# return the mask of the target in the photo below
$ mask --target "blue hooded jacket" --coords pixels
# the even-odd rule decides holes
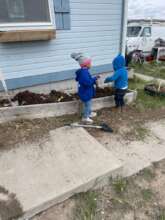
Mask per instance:
[[[106,83],[113,82],[114,80],[114,85],[116,89],[127,89],[128,87],[128,73],[125,67],[125,58],[120,54],[114,59],[113,64],[113,68],[115,72],[111,77],[107,77],[104,82]]]
[[[92,79],[92,77],[89,72],[88,68],[82,68],[76,71],[76,81],[77,81],[79,85],[77,86],[79,86],[78,90],[78,94],[80,98],[83,102],[86,102],[92,99],[95,95],[95,91],[94,84],[96,83],[96,79],[98,78],[94,77]]]

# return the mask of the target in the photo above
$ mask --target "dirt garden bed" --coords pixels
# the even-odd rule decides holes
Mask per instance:
[[[41,104],[56,103],[65,102],[74,101],[79,99],[78,95],[75,92],[74,94],[70,94],[54,90],[52,90],[49,94],[45,94],[41,93],[42,94],[36,93],[31,92],[27,90],[26,91],[18,93],[11,99],[13,103],[14,103],[19,106],[30,105]],[[98,87],[96,90],[96,94],[95,98],[105,97],[109,96],[114,95],[114,89],[110,87],[100,88]],[[0,99],[0,107],[6,107],[10,106],[10,102],[6,99],[2,99],[1,101]]]
[[[38,94],[27,92],[19,93],[12,99],[17,101],[21,106],[14,106],[4,107],[0,108],[0,123],[18,119],[31,119],[40,118],[55,117],[59,116],[75,114],[79,113],[80,114],[82,106],[76,94],[68,95],[64,93],[54,92],[52,90],[51,95]],[[114,99],[114,95],[113,97],[114,92],[111,88],[107,88],[103,89],[99,88],[97,91],[96,96],[93,100],[93,110],[99,110],[103,108],[113,107],[115,106]],[[136,100],[137,95],[137,91],[128,90],[128,91],[125,97],[126,101],[129,104]],[[52,94],[51,102],[48,102]],[[41,104],[37,104],[40,100]],[[58,94],[58,96],[55,95]]]

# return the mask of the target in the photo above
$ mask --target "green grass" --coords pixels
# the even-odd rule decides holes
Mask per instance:
[[[140,110],[153,109],[158,108],[165,107],[165,97],[151,96],[145,93],[144,88],[146,84],[148,84],[147,82],[139,79],[135,77],[134,79],[129,81],[129,88],[133,90],[137,90],[138,94],[138,95],[135,105],[136,103],[137,108]]]
[[[112,184],[113,186],[114,191],[118,194],[121,194],[126,191],[127,187],[127,180],[122,178],[119,178],[119,177],[115,179]]]
[[[152,199],[153,195],[153,193],[151,189],[143,189],[141,192],[142,196],[145,201],[150,201]]]
[[[82,193],[78,194],[75,198],[76,198],[76,204],[74,216],[74,220],[94,220],[96,215],[97,201],[98,196],[96,192],[94,191],[88,191],[90,192]]]
[[[145,139],[149,134],[149,130],[143,126],[141,125],[136,125],[135,128],[135,133],[137,140],[144,141]]]
[[[165,220],[165,214],[161,214],[157,219],[158,220]]]
[[[165,79],[165,62],[158,63],[156,62],[150,62],[152,63],[148,63],[140,64],[130,65],[130,67],[134,68],[135,72],[150,76],[157,78]]]
[[[165,220],[165,209],[164,208],[160,208],[159,213],[156,217],[155,215],[155,219],[158,220]]]
[[[158,220],[165,220],[165,214],[161,214],[158,218]]]
[[[150,168],[146,168],[140,172],[139,175],[143,177],[143,179],[144,179],[149,182],[153,180],[154,179],[156,175],[153,170],[149,169]]]

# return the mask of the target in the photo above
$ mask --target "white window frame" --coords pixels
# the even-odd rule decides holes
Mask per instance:
[[[54,10],[51,9],[55,9],[53,7],[53,0],[48,0],[49,11],[50,17],[50,22],[24,22],[16,23],[18,22],[14,23],[6,23],[0,24],[0,31],[11,31],[9,30],[13,31],[22,30],[45,29],[55,29],[55,23]]]

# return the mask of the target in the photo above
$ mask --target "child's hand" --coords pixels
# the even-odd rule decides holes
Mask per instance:
[[[107,77],[104,81],[104,83],[109,83],[110,81],[110,77]]]

